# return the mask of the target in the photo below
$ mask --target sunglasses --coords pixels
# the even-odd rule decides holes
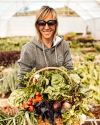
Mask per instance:
[[[35,23],[38,24],[40,26],[45,26],[47,24],[49,26],[53,26],[57,24],[57,20],[50,20],[46,21],[42,20],[39,20]]]

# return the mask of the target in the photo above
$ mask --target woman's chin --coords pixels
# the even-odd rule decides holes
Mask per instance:
[[[53,35],[49,34],[47,34],[43,36],[45,39],[49,39],[53,37]]]

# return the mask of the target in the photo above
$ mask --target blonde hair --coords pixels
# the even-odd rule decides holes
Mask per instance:
[[[39,20],[43,19],[50,14],[52,14],[54,20],[57,20],[57,14],[55,10],[52,8],[48,6],[42,6],[40,10],[37,12],[36,17],[35,26],[38,38],[39,39],[41,40],[41,34],[39,30],[36,22]],[[58,20],[57,23],[55,31],[54,36],[57,34],[58,22]]]

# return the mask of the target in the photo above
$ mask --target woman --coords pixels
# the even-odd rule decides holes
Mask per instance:
[[[19,61],[18,61],[20,68],[18,75],[18,78],[21,79],[22,79],[25,73],[30,72],[35,66],[38,70],[39,69],[46,67],[58,67],[63,66],[67,68],[69,70],[73,69],[72,61],[69,48],[68,42],[64,41],[63,38],[63,37],[58,36],[57,33],[58,23],[56,11],[52,8],[48,6],[43,6],[38,12],[36,16],[36,20],[35,25],[37,33],[37,36],[34,37],[32,41],[23,46],[21,53],[21,55]]]

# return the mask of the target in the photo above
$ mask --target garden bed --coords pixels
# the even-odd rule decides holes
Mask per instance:
[[[2,51],[4,52],[0,52],[0,66],[6,66],[6,67],[12,64],[13,64],[19,59],[20,55],[20,51]]]

